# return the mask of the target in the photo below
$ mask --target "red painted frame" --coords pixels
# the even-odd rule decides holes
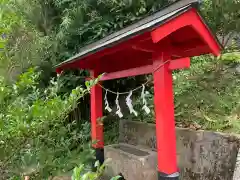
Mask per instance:
[[[156,129],[157,143],[158,165],[158,171],[170,175],[178,172],[177,163],[176,144],[175,129],[174,112],[173,89],[173,85],[172,72],[169,67],[170,67],[170,63],[167,63],[163,65],[164,66],[153,73],[154,81],[154,101],[155,107]],[[166,54],[162,55],[156,54],[153,58],[153,66],[156,68],[166,61],[170,59],[170,56]]]
[[[192,8],[176,17],[168,21],[151,31],[148,31],[125,41],[85,57],[80,61],[71,62],[64,64],[56,70],[59,74],[64,68],[79,68],[91,70],[91,76],[96,77],[102,73],[107,72],[101,79],[101,81],[145,74],[153,73],[154,81],[154,99],[156,119],[157,153],[158,151],[158,171],[166,175],[170,175],[178,171],[177,164],[175,128],[174,112],[173,89],[172,70],[186,68],[190,67],[190,57],[207,53],[211,53],[216,56],[220,55],[221,47],[213,36],[195,8]],[[103,131],[103,126],[99,124],[97,120],[102,116],[102,89],[98,86],[94,86],[91,90],[91,111],[92,139],[97,141],[93,148],[104,148]],[[159,68],[162,63],[165,64]],[[172,61],[165,63],[168,60]],[[151,60],[148,59],[150,56]]]
[[[102,109],[102,88],[99,86],[95,86],[91,88],[91,110],[91,135],[93,142],[93,147],[96,148],[103,148],[104,146],[103,127],[104,126],[100,123],[99,119],[102,118],[103,114]],[[96,78],[100,74],[95,71],[91,71],[90,73],[92,77]]]
[[[151,32],[152,39],[154,43],[157,43],[169,35],[173,33],[178,30],[187,26],[191,26],[199,35],[209,48],[210,52],[217,56],[220,54],[220,50],[221,48],[212,35],[208,28],[203,21],[201,17],[198,13],[196,9],[193,8],[191,9],[180,16],[166,23],[155,30]]]
[[[120,78],[129,77],[140,75],[150,74],[154,72],[154,66],[152,65],[147,65],[145,66],[139,67],[125,70],[109,73],[103,75],[100,80],[101,81],[111,80]],[[190,58],[179,58],[181,59],[176,59],[171,61],[169,65],[169,70],[173,70],[189,68],[190,66]]]

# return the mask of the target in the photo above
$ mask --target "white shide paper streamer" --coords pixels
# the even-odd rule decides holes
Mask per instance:
[[[115,101],[117,108],[116,114],[120,117],[118,118],[122,118],[123,116],[122,111],[121,113],[121,109],[119,103],[119,99],[118,101],[119,97],[119,95],[117,92],[117,96]]]
[[[126,99],[126,103],[129,109],[130,113],[131,114],[135,114],[133,115],[138,116],[138,114],[133,108],[131,97],[132,95],[132,91],[130,91],[130,92]]]
[[[143,104],[142,110],[143,109],[146,113],[147,114],[151,113],[150,112],[150,108],[147,106],[147,102],[145,98],[146,93],[145,92],[145,86],[143,83],[142,88],[141,96]]]
[[[107,99],[107,95],[108,91],[106,91],[104,99],[105,101],[105,110],[109,111],[107,112],[112,112],[112,110],[109,106],[108,100]]]

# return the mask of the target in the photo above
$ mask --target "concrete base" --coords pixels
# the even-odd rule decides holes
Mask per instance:
[[[238,174],[240,171],[240,169],[237,162],[240,162],[236,159],[239,150],[240,144],[240,136],[238,135],[220,133],[216,132],[206,131],[194,131],[189,129],[177,128],[176,127],[177,149],[178,164],[180,172],[180,179],[187,180],[233,180],[233,173],[234,175],[234,180],[239,177]],[[137,122],[120,120],[120,133],[119,142],[133,145],[142,147],[156,151],[156,139],[155,124],[149,124]]]
[[[193,130],[177,128],[176,130],[177,138],[177,150],[178,162],[180,173],[179,180],[240,180],[240,137],[236,135],[232,135],[207,131],[193,131]],[[100,180],[109,180],[121,172],[126,180],[158,180],[157,171],[157,160],[156,147],[155,124],[149,124],[122,120],[120,124],[120,132],[119,145],[106,146],[104,154],[106,159],[112,159],[107,165],[105,173],[106,177]],[[172,180],[176,180],[175,176]]]
[[[122,173],[123,177],[127,180],[157,180],[157,166],[156,168],[157,160],[157,153],[150,150],[126,144],[118,144],[116,145],[106,146],[105,149],[105,158],[110,160],[107,164],[106,171],[104,172],[108,175],[106,176],[112,177]]]

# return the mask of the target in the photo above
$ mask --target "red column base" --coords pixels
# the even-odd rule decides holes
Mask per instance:
[[[126,180],[122,174],[121,172],[118,176],[121,176],[117,179],[120,180]]]
[[[104,161],[104,148],[96,148],[95,151],[95,157],[96,157],[93,162],[92,169],[93,172],[96,172],[97,168],[96,166],[95,168],[95,162],[98,161],[99,161],[100,166],[103,165]]]
[[[158,172],[158,180],[179,180],[179,173],[177,172],[173,174],[169,175],[161,172]]]
[[[96,157],[96,161],[100,161],[99,162],[101,166],[104,162],[104,148],[97,148],[96,150],[95,148]]]

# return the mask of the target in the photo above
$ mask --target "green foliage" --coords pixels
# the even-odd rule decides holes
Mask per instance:
[[[91,171],[91,170],[84,168],[84,165],[83,164],[78,167],[75,167],[73,171],[73,173],[72,180],[96,180],[100,178],[103,174],[105,166],[104,164],[100,166],[98,160],[95,164],[95,167],[98,169],[94,172]]]
[[[103,176],[104,170],[106,165],[106,161],[103,165],[100,166],[99,162],[97,161],[94,165],[96,169],[96,170],[97,171],[93,172],[89,169],[85,168],[83,164],[78,167],[75,167],[73,171],[72,180],[97,180]],[[117,177],[113,177],[109,180],[117,180],[122,176],[115,176]]]
[[[79,48],[86,44],[97,40],[126,26],[148,14],[153,12],[165,5],[168,4],[168,0],[160,0],[156,1],[150,0],[95,0],[91,1],[87,0],[80,1],[72,0],[24,0],[18,1],[4,0],[4,10],[2,7],[0,19],[1,23],[0,34],[3,32],[8,35],[8,41],[3,43],[6,48],[1,58],[1,66],[0,73],[5,76],[14,79],[18,73],[23,71],[30,66],[52,66],[70,57],[79,52]],[[45,70],[49,70],[47,67]]]
[[[221,56],[221,60],[231,62],[240,62],[240,52],[232,52],[230,53],[226,53]]]
[[[31,175],[41,179],[49,176],[68,172],[81,162],[83,163],[93,157],[89,146],[90,136],[90,128],[89,123],[85,122],[80,124],[75,121],[68,122],[68,114],[77,107],[80,99],[89,93],[89,88],[98,82],[95,80],[87,83],[87,90],[79,86],[72,90],[70,94],[59,94],[59,91],[63,85],[61,82],[61,77],[56,78],[51,80],[49,86],[43,89],[39,87],[39,78],[41,73],[32,68],[20,76],[18,81],[13,84],[7,84],[3,77],[1,78],[0,87],[0,99],[1,97],[0,108],[1,113],[0,120],[0,168],[2,176],[5,179],[12,175]]]
[[[176,117],[179,126],[188,127],[195,129],[204,129],[220,131],[228,131],[235,127],[237,127],[231,122],[239,120],[240,116],[236,114],[235,109],[239,104],[239,76],[236,72],[231,66],[225,65],[208,56],[203,56],[203,57],[192,59],[193,63],[189,71],[183,71],[176,74],[175,88],[176,88],[175,98],[176,104]],[[239,132],[240,129],[235,129],[234,132]],[[232,115],[236,118],[231,119]]]
[[[240,32],[240,22],[239,17],[240,13],[239,8],[240,10],[240,4],[239,0],[204,0],[204,2],[202,8],[202,12],[205,17],[206,21],[210,26],[213,30],[216,33],[221,36],[222,36],[222,43],[225,47],[232,36],[235,32],[236,33]],[[227,38],[226,35],[230,35]]]
[[[6,0],[1,0],[0,3],[1,4],[0,9],[0,23],[1,21],[0,28],[0,49],[4,49],[7,40],[7,36],[6,35],[10,33],[12,29],[15,24],[21,22],[21,20],[16,14],[13,10],[12,10],[10,1]]]
[[[0,55],[1,66],[0,67],[0,75],[4,76],[8,80],[15,80],[18,75],[22,72],[24,72],[27,68],[38,65],[39,66],[52,66],[56,61],[56,50],[52,36],[47,34],[43,34],[38,28],[37,24],[33,24],[33,22],[29,17],[32,12],[31,16],[36,18],[41,17],[39,12],[40,10],[40,5],[35,1],[28,1],[30,2],[20,1],[4,0],[3,5],[1,3],[0,12],[0,19],[1,23],[0,28],[0,36],[4,35],[4,39],[3,49],[1,50]],[[48,16],[44,18],[48,21]],[[32,14],[34,13],[38,14],[38,16]],[[46,24],[42,22],[38,23]]]
[[[153,11],[163,5],[167,3],[167,1],[160,1],[128,0],[124,1],[120,0],[105,0],[83,1],[79,1],[69,0],[68,2],[56,0],[55,3],[57,7],[64,10],[61,24],[57,36],[63,43],[68,43],[68,47],[73,47],[73,53],[78,53],[79,47],[97,40],[126,26],[139,19],[143,16]]]

